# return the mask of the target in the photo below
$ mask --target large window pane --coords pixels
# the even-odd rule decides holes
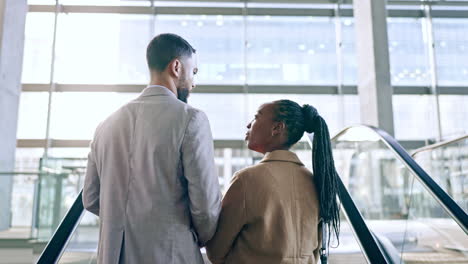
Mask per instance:
[[[394,123],[396,140],[410,140],[433,139],[437,137],[437,127],[435,103],[433,96],[425,95],[394,95],[393,98]]]
[[[468,96],[452,95],[443,95],[439,97],[441,116],[441,121],[442,133],[444,138],[452,138],[463,135],[468,134]]]
[[[178,34],[189,41],[197,51],[199,71],[197,75],[197,84],[243,84],[245,78],[244,74],[243,37],[243,18],[239,16],[185,15],[158,15],[155,24],[155,34],[165,33],[169,32]]]
[[[127,93],[112,93],[98,92],[92,93],[68,92],[66,93],[58,93],[54,94],[52,107],[53,111],[51,118],[51,138],[58,139],[91,139],[98,124],[124,104],[137,97],[137,94]]]
[[[123,84],[146,84],[149,79],[145,55],[147,45],[152,37],[152,17],[148,15],[93,14],[73,14],[60,14],[58,30],[57,45],[56,80],[60,83]]]
[[[342,43],[341,47],[342,51],[342,83],[348,85],[357,85],[357,66],[356,41],[356,34],[354,26],[354,18],[345,17],[341,19],[341,25]]]
[[[209,119],[214,139],[244,139],[246,130],[246,126],[248,122],[248,118],[246,110],[246,96],[241,94],[192,94],[189,99],[189,103],[193,106],[200,109],[206,113]]]
[[[54,19],[54,14],[50,13],[28,13],[26,18],[25,37],[25,41],[23,62],[22,81],[24,83],[50,83],[50,75],[51,65]]]
[[[28,93],[25,92],[21,93],[18,117],[18,121],[17,138],[22,139],[41,139],[45,138],[46,132],[47,117],[48,103],[48,93],[44,92],[30,92]]]
[[[388,33],[391,73],[391,81],[392,85],[430,85],[430,71],[427,48],[427,39],[423,32],[421,19],[409,18],[388,18]]]
[[[248,16],[247,21],[247,64],[248,70],[246,79],[248,84],[337,84],[337,78],[335,31],[333,18],[304,17]]]
[[[435,44],[438,85],[452,85],[456,86],[468,84],[468,36],[467,32],[468,24],[468,19],[457,19],[435,18],[433,20],[434,38]]]

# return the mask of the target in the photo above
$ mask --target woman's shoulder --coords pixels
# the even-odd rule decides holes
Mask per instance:
[[[258,163],[260,164],[253,165],[242,169],[236,172],[235,172],[234,176],[238,178],[243,178],[253,176],[251,175],[256,175],[263,172],[267,170],[267,169],[264,163]]]

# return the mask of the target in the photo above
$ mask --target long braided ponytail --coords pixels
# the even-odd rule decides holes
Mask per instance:
[[[335,168],[328,127],[324,119],[320,116],[315,108],[307,104],[302,107],[293,101],[287,100],[273,101],[276,107],[276,121],[284,122],[287,130],[287,142],[288,148],[298,142],[305,132],[310,133],[314,133],[313,142],[313,164],[314,182],[318,192],[320,213],[323,223],[327,226],[328,232],[328,244],[330,244],[332,231],[335,235],[339,244],[340,220],[339,212],[340,208],[336,197],[339,196],[338,181],[339,176]]]

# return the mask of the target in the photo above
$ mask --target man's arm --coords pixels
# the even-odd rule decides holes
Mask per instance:
[[[225,262],[228,255],[233,246],[234,242],[238,236],[246,222],[247,221],[245,199],[245,188],[237,173],[233,178],[230,186],[222,201],[222,208],[216,232],[213,238],[206,245],[208,259],[214,264],[220,264]]]
[[[91,145],[91,149],[88,158],[88,162],[87,166],[82,198],[84,207],[89,211],[95,215],[99,216],[99,205],[100,185],[100,181],[95,160],[94,156],[93,143],[92,141]]]
[[[199,244],[202,246],[212,237],[215,232],[220,210],[220,203],[221,199],[219,183],[214,162],[214,149],[210,126],[207,118],[205,114],[198,110],[193,110],[192,115],[187,126],[182,143],[182,158],[184,174],[188,184],[188,192],[190,204],[190,210],[193,224],[198,236]]]

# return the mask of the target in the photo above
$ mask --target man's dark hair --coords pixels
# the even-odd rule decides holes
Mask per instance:
[[[160,72],[164,71],[168,65],[173,59],[185,57],[191,57],[196,51],[186,40],[179,36],[175,34],[166,33],[155,36],[148,45],[146,54],[148,66],[151,70],[154,70]]]

